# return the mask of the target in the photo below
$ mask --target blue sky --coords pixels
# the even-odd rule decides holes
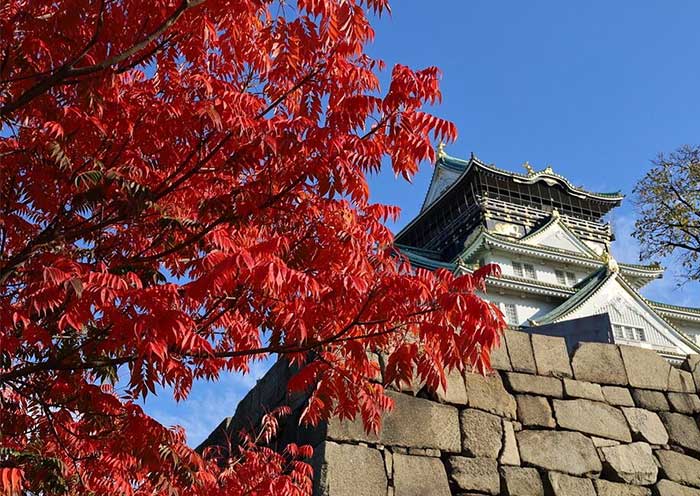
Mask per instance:
[[[458,124],[459,140],[447,148],[448,154],[466,158],[471,151],[485,161],[516,171],[526,159],[538,170],[548,165],[574,183],[599,192],[621,190],[628,195],[658,152],[668,152],[685,143],[700,144],[700,63],[700,31],[696,28],[700,12],[700,1],[590,1],[586,2],[469,0],[435,1],[401,0],[393,2],[393,14],[376,22],[377,39],[368,52],[386,61],[389,69],[397,62],[417,68],[435,65],[443,70],[443,103],[431,111]],[[238,401],[264,372],[267,364],[260,362],[246,378],[227,374],[216,384],[196,383],[189,399],[176,405],[166,393],[147,400],[146,410],[166,425],[179,424],[186,428],[190,445],[196,445],[226,416],[232,414]],[[393,228],[397,231],[417,213],[431,177],[431,165],[426,163],[411,185],[394,177],[389,170],[371,180],[374,201],[402,206],[403,215]],[[696,284],[677,285],[680,281],[672,259],[664,262],[669,268],[664,279],[654,282],[644,291],[647,297],[678,304],[700,306],[700,287]],[[620,261],[637,262],[639,249],[631,237],[636,210],[629,197],[610,217],[618,239],[612,249]]]

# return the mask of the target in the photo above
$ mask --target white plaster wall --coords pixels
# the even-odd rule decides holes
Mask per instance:
[[[538,317],[547,313],[556,307],[560,303],[548,301],[544,298],[540,299],[530,296],[524,295],[525,297],[517,296],[519,295],[505,293],[501,294],[492,289],[485,296],[486,299],[499,305],[502,303],[516,304],[518,319],[518,325],[529,325],[528,319],[537,319]]]
[[[506,275],[515,276],[512,265],[512,261],[531,264],[535,269],[537,276],[537,280],[548,283],[555,284],[559,284],[556,275],[555,270],[561,270],[567,272],[574,272],[577,282],[588,276],[593,270],[586,272],[580,267],[567,264],[559,264],[551,261],[527,257],[519,256],[508,253],[492,252],[484,258],[487,263],[496,263],[500,265],[502,272]]]

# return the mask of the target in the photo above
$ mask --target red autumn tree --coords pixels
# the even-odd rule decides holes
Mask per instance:
[[[389,161],[396,174],[410,179],[420,161],[435,159],[431,140],[454,140],[454,126],[421,110],[440,99],[437,69],[392,68],[390,86],[381,91],[376,74],[383,64],[363,53],[373,34],[368,17],[387,11],[387,0],[75,0],[4,0],[0,8],[0,486],[6,493],[61,494],[306,494],[309,490],[308,448],[292,446],[277,454],[255,442],[274,433],[275,417],[267,416],[259,436],[243,440],[224,465],[204,459],[187,447],[181,430],[167,429],[144,413],[136,401],[161,385],[171,386],[177,399],[186,398],[194,379],[216,379],[222,370],[245,372],[252,359],[275,353],[303,367],[295,383],[313,390],[302,420],[313,423],[333,415],[348,418],[360,414],[368,429],[378,429],[381,413],[391,407],[382,385],[371,382],[377,367],[366,351],[380,351],[389,355],[386,382],[407,380],[416,373],[433,389],[445,383],[444,368],[488,367],[488,354],[503,326],[501,313],[474,294],[492,268],[464,276],[415,270],[392,249],[392,236],[384,222],[398,215],[398,208],[370,203],[366,177]]]

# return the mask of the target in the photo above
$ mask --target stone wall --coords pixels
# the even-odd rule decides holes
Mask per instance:
[[[494,374],[485,377],[477,374],[451,374],[447,391],[430,394],[418,385],[404,392],[390,392],[396,408],[385,416],[382,432],[376,436],[366,434],[359,422],[340,422],[335,420],[312,431],[298,430],[290,421],[287,439],[314,444],[315,493],[320,496],[415,496],[424,495],[597,496],[700,496],[700,396],[700,356],[689,356],[681,368],[676,368],[649,349],[596,343],[581,343],[569,358],[563,338],[509,331],[502,347],[493,354]]]

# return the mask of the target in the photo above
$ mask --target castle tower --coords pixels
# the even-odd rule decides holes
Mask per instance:
[[[663,276],[663,268],[656,264],[642,265],[616,262],[609,251],[613,238],[612,228],[604,219],[606,214],[621,204],[624,197],[620,192],[604,193],[591,192],[573,185],[550,167],[536,172],[526,161],[524,173],[511,172],[483,162],[473,155],[467,161],[451,157],[441,147],[430,185],[420,212],[396,237],[398,248],[417,266],[429,269],[445,268],[458,272],[470,271],[485,264],[498,263],[502,269],[502,277],[488,279],[486,298],[498,304],[512,328],[532,328],[607,313],[610,321],[609,341],[651,348],[670,358],[698,352],[700,341],[700,309],[680,307],[647,300],[637,292],[650,281]]]

